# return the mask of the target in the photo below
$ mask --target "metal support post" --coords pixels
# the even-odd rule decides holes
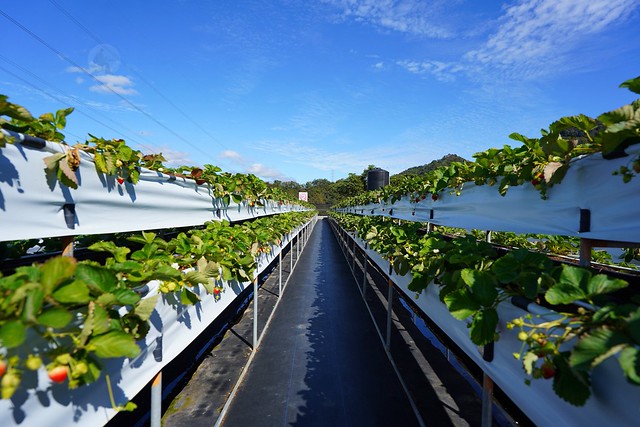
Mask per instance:
[[[283,295],[282,294],[282,248],[279,253],[279,296]]]
[[[591,264],[591,253],[593,245],[591,239],[580,238],[580,258],[579,265],[582,267],[589,267]]]
[[[292,271],[293,267],[293,238],[292,236],[289,243],[290,249],[290,272]]]
[[[355,275],[356,254],[356,242],[354,237],[353,241],[353,245],[352,254],[353,255],[352,264],[351,268]]]
[[[253,327],[253,350],[255,351],[257,347],[258,337],[258,277],[254,277],[253,283],[254,291],[253,300],[254,298],[254,306]]]
[[[482,403],[482,414],[481,427],[490,427],[492,424],[492,404],[493,386],[493,382],[491,378],[485,373],[483,373]]]
[[[386,337],[385,346],[388,351],[390,351],[391,330],[392,320],[392,313],[393,291],[393,283],[391,278],[392,270],[392,263],[389,270],[388,289],[387,319],[386,320]]]
[[[364,253],[364,257],[363,264],[364,264],[363,271],[362,290],[361,290],[363,297],[363,299],[366,293],[367,275],[367,267],[368,265],[366,252]]]
[[[152,382],[151,389],[151,396],[150,423],[151,427],[161,427],[161,420],[162,410],[161,406],[162,402],[162,371],[160,371],[155,377]]]

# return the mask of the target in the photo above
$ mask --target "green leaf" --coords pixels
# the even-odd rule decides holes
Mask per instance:
[[[568,304],[586,297],[586,288],[591,275],[586,269],[563,265],[561,274],[557,283],[548,290],[545,295],[545,299],[551,304]]]
[[[156,306],[159,295],[154,295],[154,296],[142,299],[138,303],[135,307],[134,311],[137,316],[144,321],[148,321]]]
[[[27,292],[25,302],[23,309],[22,318],[24,321],[31,322],[36,321],[36,317],[40,311],[42,307],[44,299],[44,291],[39,287],[37,288],[31,289]]]
[[[118,158],[124,161],[129,161],[133,155],[133,151],[129,146],[125,145],[121,145],[118,149],[119,153],[118,154]]]
[[[14,348],[19,346],[25,341],[27,328],[22,322],[18,320],[14,320],[6,323],[0,327],[0,342],[4,348]]]
[[[496,287],[496,282],[493,276],[488,272],[471,269],[463,269],[461,273],[461,278],[470,288],[473,296],[482,306],[489,307],[493,305],[498,295]]]
[[[55,121],[54,121],[57,129],[64,129],[66,125],[66,116],[72,112],[74,108],[69,108],[65,109],[62,109],[57,111],[55,115]]]
[[[619,356],[618,361],[625,375],[630,382],[640,385],[640,352],[637,348],[633,347],[626,347],[621,351]]]
[[[640,94],[640,76],[638,76],[638,77],[627,80],[625,82],[621,83],[619,87],[622,88],[627,88],[632,92]]]
[[[118,331],[112,331],[105,334],[98,336],[92,338],[87,345],[87,349],[94,352],[99,358],[108,358],[127,357],[132,358],[136,356],[140,353],[140,349],[135,342],[133,337],[124,332]]]
[[[97,242],[88,247],[90,250],[97,251],[108,252],[112,254],[114,258],[117,262],[122,263],[126,261],[126,256],[130,251],[130,249],[126,247],[118,247],[114,242],[110,241],[100,241],[102,242]]]
[[[39,120],[44,121],[50,122],[54,122],[54,115],[51,113],[43,113],[39,118]]]
[[[187,305],[193,305],[199,302],[200,298],[194,293],[188,290],[183,288],[181,293],[180,296],[180,300],[182,304]]]
[[[105,333],[109,331],[111,318],[110,320],[108,313],[104,308],[99,306],[95,306],[93,311],[92,328],[92,335],[97,336]]]
[[[90,286],[97,288],[104,292],[111,292],[116,288],[118,281],[113,272],[106,268],[100,266],[83,263],[80,263],[77,268],[76,273],[76,278]]]
[[[113,293],[116,297],[119,304],[126,305],[133,305],[140,301],[140,295],[133,291],[129,289],[119,289]]]
[[[473,299],[469,290],[465,288],[466,289],[461,289],[448,293],[444,298],[444,302],[447,306],[453,317],[459,320],[463,320],[472,315],[478,310],[480,309],[480,305]]]
[[[44,326],[55,328],[63,328],[71,321],[73,317],[71,313],[65,309],[61,308],[53,307],[44,311],[37,319],[38,323]]]
[[[77,265],[75,259],[70,257],[61,257],[63,256],[49,259],[41,268],[41,276],[40,281],[46,294],[50,294],[54,290],[62,283],[72,277],[76,270]]]
[[[599,295],[616,291],[624,288],[628,286],[628,284],[626,281],[619,279],[611,279],[607,276],[603,274],[598,274],[590,279],[588,283],[587,288],[588,297]]]
[[[498,321],[498,312],[493,308],[486,308],[476,313],[473,317],[470,329],[470,337],[473,343],[477,345],[485,345],[494,341],[495,334]]]
[[[168,265],[159,265],[155,270],[153,276],[155,279],[163,281],[170,281],[174,279],[180,279],[182,275],[180,271]]]
[[[571,404],[577,406],[583,406],[591,394],[590,389],[590,379],[588,373],[574,369],[570,366],[566,357],[568,353],[562,353],[554,357],[553,362],[557,369],[553,382],[553,388],[557,395]]]
[[[108,171],[104,156],[100,153],[95,153],[94,158],[95,167],[98,172],[103,173],[108,173]]]
[[[88,287],[83,283],[79,281],[75,281],[71,283],[60,287],[52,294],[52,295],[55,300],[61,303],[67,303],[71,304],[84,303],[88,302],[90,299],[90,292]]]
[[[513,255],[514,251],[496,260],[491,267],[491,270],[499,281],[502,283],[508,284],[514,282],[520,273],[520,266],[521,260]]]
[[[602,362],[602,361],[623,349],[619,346],[629,343],[623,333],[615,331],[603,329],[597,329],[592,331],[587,335],[582,336],[571,352],[570,360],[570,364],[573,368],[586,371]]]

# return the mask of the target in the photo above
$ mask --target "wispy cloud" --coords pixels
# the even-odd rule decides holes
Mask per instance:
[[[274,127],[273,130],[279,131],[294,132],[304,139],[312,138],[313,139],[323,137],[335,133],[337,127],[340,121],[344,119],[346,106],[344,101],[340,102],[328,99],[317,93],[308,93],[303,100],[297,112],[290,117],[285,124]]]
[[[414,61],[404,60],[402,61],[397,61],[397,64],[408,71],[415,74],[430,74],[436,77],[437,80],[448,82],[455,80],[457,74],[465,68],[457,63],[447,63],[439,61]]]
[[[405,59],[396,61],[397,65],[414,74],[430,75],[441,81],[452,81],[463,74],[475,81],[520,80],[533,80],[593,65],[590,58],[595,56],[579,54],[580,48],[591,47],[599,41],[595,37],[628,20],[632,13],[640,4],[637,0],[520,0],[503,8],[501,16],[493,23],[494,27],[477,47],[468,50],[457,59],[444,61],[429,58],[425,60]]]
[[[286,162],[304,166],[308,168],[326,172],[335,171],[339,175],[364,170],[369,165],[375,165],[388,170],[392,173],[397,173],[409,167],[416,165],[416,159],[425,159],[425,162],[444,156],[451,147],[441,148],[443,144],[429,144],[423,139],[418,142],[414,141],[407,142],[406,135],[402,135],[403,143],[393,144],[388,144],[371,148],[342,151],[338,149],[325,149],[314,144],[298,142],[265,141],[254,144],[254,149],[278,156]]]
[[[610,29],[612,24],[624,21],[639,3],[635,0],[523,0],[513,5],[506,7],[496,30],[480,48],[469,51],[463,58],[466,62],[480,66],[485,66],[508,70],[514,76],[534,78],[552,72],[555,65],[566,64],[565,57],[578,45],[594,35]]]
[[[453,32],[444,25],[437,12],[441,9],[443,2],[439,1],[401,0],[325,0],[325,3],[330,4],[338,8],[341,12],[343,19],[351,19],[369,24],[382,29],[394,31],[433,38],[448,38],[454,36]]]

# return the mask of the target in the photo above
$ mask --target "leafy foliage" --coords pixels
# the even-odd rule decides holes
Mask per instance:
[[[559,396],[574,405],[583,405],[591,394],[591,370],[607,359],[617,354],[621,370],[630,382],[640,385],[640,362],[638,351],[640,344],[640,305],[631,303],[619,305],[608,296],[629,286],[625,281],[594,273],[588,269],[565,264],[557,265],[544,254],[521,248],[499,253],[493,246],[471,234],[446,235],[435,232],[427,233],[423,224],[389,219],[384,217],[350,215],[333,212],[331,216],[345,229],[365,239],[371,248],[389,260],[396,274],[412,274],[409,290],[420,293],[429,286],[439,286],[440,297],[454,318],[467,322],[470,340],[477,345],[484,345],[496,340],[498,319],[497,305],[515,295],[549,305],[560,314],[555,321],[536,322],[531,314],[507,323],[507,329],[519,328],[518,338],[523,342],[522,351],[514,356],[522,360],[524,370],[529,378],[554,378],[553,388]],[[575,303],[581,303],[570,312],[564,312]],[[571,350],[565,351],[565,343],[573,343]],[[584,308],[585,303],[594,309]]]
[[[73,388],[96,381],[102,373],[102,358],[136,357],[140,351],[137,341],[143,339],[150,329],[149,320],[160,295],[172,293],[184,305],[197,304],[200,299],[194,288],[201,286],[217,300],[230,280],[245,282],[253,280],[257,257],[281,243],[285,235],[308,220],[315,212],[285,213],[272,217],[266,217],[234,226],[227,221],[206,223],[204,228],[181,234],[167,241],[150,231],[129,237],[137,246],[136,251],[108,240],[95,243],[89,248],[111,254],[102,265],[93,261],[79,261],[69,257],[55,257],[42,264],[18,268],[15,273],[0,278],[0,291],[4,297],[0,299],[0,345],[3,350],[0,363],[6,358],[9,370],[2,382],[2,398],[9,398],[21,387],[22,372],[45,363],[48,370],[63,366],[68,373],[69,387]],[[159,294],[141,298],[138,290],[151,281],[159,282]],[[39,337],[29,340],[29,349],[24,349],[28,333]]]

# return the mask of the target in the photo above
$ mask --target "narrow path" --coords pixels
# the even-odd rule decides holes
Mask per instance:
[[[246,426],[412,426],[418,424],[401,386],[386,356],[350,271],[327,222],[319,221],[291,277],[279,306],[245,377],[222,423],[223,427]]]

